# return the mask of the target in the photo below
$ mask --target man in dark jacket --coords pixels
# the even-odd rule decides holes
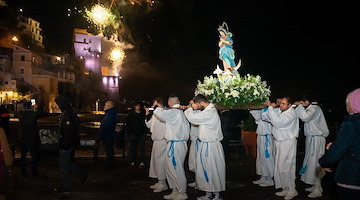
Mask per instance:
[[[116,131],[115,132],[117,121],[118,123],[118,116],[116,111],[114,108],[114,103],[111,101],[107,101],[104,106],[104,108],[105,114],[103,119],[101,122],[100,130],[101,132],[101,137],[103,144],[104,145],[107,158],[107,163],[104,168],[105,169],[111,169],[113,168],[114,156],[114,147],[113,149],[115,135]]]
[[[127,117],[126,122],[126,127],[128,134],[130,138],[130,144],[131,162],[131,166],[134,166],[136,162],[138,150],[139,147],[140,153],[140,162],[139,167],[145,167],[144,161],[145,159],[145,147],[146,131],[148,130],[145,123],[145,113],[140,103],[136,103],[135,102],[134,109],[130,111]]]
[[[31,157],[31,167],[33,176],[39,175],[37,168],[38,160],[39,160],[38,155],[38,149],[40,142],[39,132],[38,127],[37,121],[38,117],[38,113],[31,110],[31,102],[28,101],[23,104],[24,110],[18,113],[20,133],[21,158],[20,159],[21,173],[24,177],[26,174],[26,162],[27,152],[30,151]]]
[[[64,96],[59,96],[55,98],[55,102],[61,110],[62,114],[60,115],[59,124],[59,164],[62,186],[54,189],[54,193],[65,194],[70,193],[71,185],[70,177],[69,176],[69,172],[75,173],[80,178],[84,187],[91,177],[86,173],[81,170],[76,164],[71,161],[71,158],[75,147],[79,146],[80,139],[78,131],[78,119],[77,115],[75,111],[71,106],[70,100]]]

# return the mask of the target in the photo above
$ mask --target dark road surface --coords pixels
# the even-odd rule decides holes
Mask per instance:
[[[151,145],[149,136],[146,145],[147,165],[145,168],[129,167],[127,140],[125,147],[125,157],[123,157],[123,149],[117,148],[116,151],[115,168],[110,171],[104,171],[103,168],[105,161],[103,150],[101,145],[99,151],[99,158],[97,162],[92,159],[92,151],[88,150],[78,150],[76,153],[76,162],[81,168],[89,173],[92,177],[86,188],[81,188],[81,181],[76,177],[72,177],[73,181],[72,194],[65,196],[52,193],[53,188],[60,186],[57,151],[46,151],[42,152],[42,158],[39,164],[40,177],[32,177],[30,173],[24,177],[20,175],[18,150],[16,153],[16,159],[12,168],[15,185],[15,191],[9,196],[9,200],[56,200],[60,199],[79,200],[116,200],[120,199],[131,200],[140,200],[144,199],[153,200],[158,200],[163,199],[163,195],[170,194],[170,190],[156,194],[148,187],[157,181],[148,177],[148,168]],[[227,169],[227,182],[226,191],[220,194],[224,200],[236,199],[253,200],[280,200],[284,198],[275,196],[275,192],[279,191],[272,187],[263,188],[251,182],[259,178],[255,173],[255,159],[251,157],[246,156],[242,147],[239,151],[231,150],[229,159],[226,163]],[[327,174],[323,179],[323,197],[317,199],[335,200],[336,186],[332,179],[333,174]],[[296,183],[296,187],[299,193],[295,200],[302,199],[312,199],[307,197],[308,192],[303,191],[307,185],[300,180],[299,175],[297,175]],[[190,200],[194,200],[197,196],[202,196],[204,193],[193,188],[188,187],[187,193]],[[54,116],[47,119],[43,119],[40,123],[56,123],[58,117]],[[302,152],[298,152],[297,173],[304,157]],[[192,173],[187,174],[189,182],[193,177]],[[28,160],[28,172],[30,172],[30,160]],[[99,119],[88,119],[88,121],[95,121]],[[12,130],[17,129],[13,123]],[[187,169],[187,160],[184,167]],[[95,129],[93,134],[97,134]]]

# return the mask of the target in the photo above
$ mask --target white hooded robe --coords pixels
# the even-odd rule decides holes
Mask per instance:
[[[220,142],[223,138],[223,134],[221,129],[221,125],[220,118],[216,109],[214,105],[210,103],[204,110],[200,112],[195,112],[191,107],[185,111],[185,115],[190,122],[190,123],[199,125],[199,135],[200,143],[199,150],[197,155],[196,168],[196,187],[200,190],[208,192],[216,192],[225,191],[226,182],[225,181],[226,177],[224,153],[222,144]]]
[[[199,147],[200,140],[198,139],[199,135],[199,126],[197,125],[191,124],[190,131],[190,137],[191,143],[189,149],[189,153],[188,162],[189,170],[193,172],[197,172],[195,171],[196,167],[196,160],[197,154]]]
[[[272,126],[268,118],[266,113],[268,109],[263,109],[261,110],[251,110],[250,113],[254,118],[256,123],[257,123],[257,128],[256,133],[258,134],[257,139],[257,147],[256,168],[256,172],[257,174],[262,176],[273,177],[274,175],[274,164],[273,147]]]
[[[301,104],[295,109],[298,117],[304,122],[304,133],[306,137],[305,146],[305,155],[302,167],[300,171],[301,176],[301,180],[308,184],[314,185],[315,184],[320,185],[321,181],[317,176],[317,172],[320,167],[318,161],[321,156],[325,153],[326,139],[329,133],[328,127],[323,113],[320,107],[316,105],[310,105],[305,109]]]
[[[151,133],[151,138],[153,142],[153,146],[152,147],[150,164],[149,173],[149,177],[154,178],[158,178],[156,179],[162,180],[166,179],[165,166],[165,160],[167,143],[165,139],[165,134],[166,126],[164,122],[159,120],[157,116],[153,115],[150,119],[150,120],[145,122]]]
[[[182,110],[178,109],[181,105],[177,104],[172,107],[174,108],[167,109],[159,108],[159,107],[155,109],[154,114],[157,115],[160,120],[165,121],[166,126],[165,137],[167,144],[165,159],[165,163],[166,177],[168,181],[170,189],[176,188],[180,193],[185,193],[187,188],[187,182],[184,167],[184,163],[187,152],[187,141],[189,138],[189,123],[186,119]]]
[[[273,126],[273,130],[272,131],[274,139],[275,155],[275,170],[274,172],[275,188],[280,188],[289,190],[291,189],[295,189],[295,183],[296,175],[295,177],[296,165],[297,139],[299,132],[299,120],[293,107],[288,108],[286,111],[282,111],[279,109],[274,109],[271,105],[268,109],[267,114]]]

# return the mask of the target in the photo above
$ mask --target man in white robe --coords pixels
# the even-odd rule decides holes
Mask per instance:
[[[200,140],[198,139],[199,135],[199,125],[191,124],[190,131],[190,137],[191,143],[189,148],[188,165],[190,171],[194,173],[196,173],[196,160],[197,154],[199,147]],[[196,187],[196,183],[195,181],[193,182],[188,184],[189,187]]]
[[[186,193],[187,187],[187,182],[184,167],[184,163],[187,152],[187,141],[189,138],[189,123],[185,117],[183,110],[180,110],[180,102],[177,96],[171,95],[168,100],[168,104],[170,108],[166,109],[159,107],[155,109],[154,113],[160,120],[165,121],[166,126],[165,137],[167,144],[165,160],[165,164],[166,176],[169,186],[172,190],[172,193],[164,196],[164,199],[174,199],[178,200],[187,199],[188,197]]]
[[[185,115],[190,122],[190,123],[199,125],[199,134],[200,144],[196,164],[196,188],[206,192],[206,196],[198,197],[198,200],[209,200],[214,193],[215,197],[211,199],[220,200],[220,191],[225,191],[226,182],[225,181],[226,177],[225,170],[225,158],[223,148],[221,141],[223,138],[223,134],[221,128],[220,118],[217,110],[213,104],[208,102],[207,98],[204,96],[199,94],[194,98],[193,103],[185,112]],[[194,112],[194,110],[203,110],[200,112]]]
[[[301,180],[308,184],[313,185],[312,187],[305,189],[311,192],[307,197],[313,198],[322,197],[321,179],[317,173],[321,167],[318,162],[319,158],[325,153],[326,139],[329,133],[328,127],[322,110],[318,105],[313,105],[307,100],[303,101],[295,102],[295,105],[298,105],[296,109],[297,116],[304,122],[304,133],[306,137],[305,146],[305,155],[302,167],[299,173],[301,176]]]
[[[149,171],[149,177],[158,179],[158,182],[150,186],[151,189],[153,189],[153,192],[158,193],[167,190],[168,188],[166,181],[165,162],[166,151],[167,143],[165,139],[165,131],[166,129],[165,122],[158,119],[157,115],[151,115],[151,112],[148,107],[146,110],[146,119],[145,123],[150,130],[153,143],[151,154],[150,166]],[[162,98],[155,98],[154,102],[156,101],[160,108],[164,108],[164,102]],[[152,110],[156,107],[154,103],[151,108]]]
[[[271,186],[275,185],[272,177],[274,176],[274,167],[273,144],[273,138],[271,133],[272,131],[272,126],[268,117],[266,113],[268,108],[258,110],[251,110],[250,113],[254,118],[257,125],[257,145],[256,168],[256,173],[261,176],[259,180],[253,181],[254,184],[258,184],[263,187]]]
[[[281,101],[279,109],[273,109],[276,107],[275,103],[271,103],[267,101],[269,106],[268,109],[267,114],[273,126],[272,133],[274,138],[275,158],[275,170],[274,172],[275,188],[282,188],[282,191],[274,193],[278,196],[284,196],[284,199],[288,200],[293,198],[298,195],[296,188],[295,182],[296,176],[295,177],[296,164],[297,138],[299,134],[299,120],[296,114],[295,110],[290,102],[290,97],[284,97]]]

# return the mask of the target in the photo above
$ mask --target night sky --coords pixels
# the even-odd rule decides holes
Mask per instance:
[[[291,3],[279,3],[255,1],[204,1],[182,0],[174,1],[164,0],[159,2],[146,20],[136,22],[144,28],[136,35],[142,36],[142,53],[130,51],[121,71],[122,78],[120,89],[122,98],[137,100],[150,100],[157,96],[165,97],[171,93],[178,93],[183,103],[187,103],[192,96],[198,80],[202,80],[204,76],[211,75],[213,71],[220,62],[218,58],[218,25],[225,21],[233,35],[236,62],[242,58],[242,66],[238,71],[243,75],[247,73],[260,76],[271,86],[272,98],[291,96],[296,100],[299,96],[306,95],[321,102],[326,106],[337,108],[344,108],[344,100],[347,93],[360,86],[357,69],[359,61],[354,59],[358,51],[358,30],[359,22],[355,18],[356,9],[355,3],[319,1],[291,1]],[[43,1],[7,0],[8,4],[13,7],[22,6],[25,10],[24,15],[31,17],[41,22],[45,44],[64,52],[70,51],[74,27],[86,27],[88,23],[81,17],[67,17],[66,9],[83,4],[90,4],[92,1]]]

